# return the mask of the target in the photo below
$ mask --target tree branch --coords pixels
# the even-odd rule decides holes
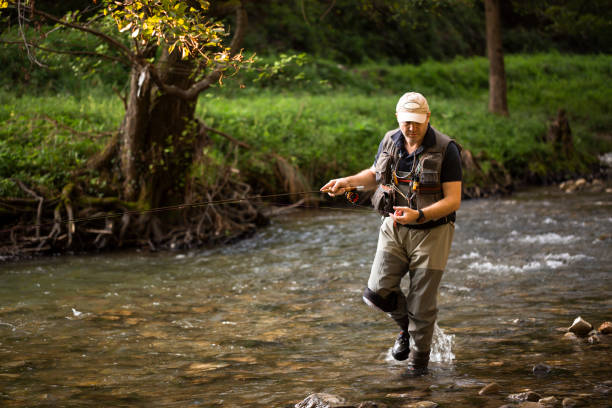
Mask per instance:
[[[149,71],[153,80],[163,92],[172,95],[177,96],[183,99],[190,100],[197,98],[199,94],[218,81],[227,65],[220,64],[202,80],[197,82],[187,89],[183,89],[173,85],[169,85],[164,82],[156,68],[152,64],[148,64]],[[247,22],[247,14],[241,2],[236,9],[236,30],[230,44],[230,59],[240,51],[240,46],[246,30]]]
[[[33,12],[45,18],[67,27],[73,28],[93,35],[101,39],[112,46],[120,51],[133,63],[138,63],[138,59],[136,55],[127,47],[117,40],[101,32],[82,25],[71,23],[63,20],[45,12],[37,9],[33,9]]]
[[[125,60],[116,57],[98,53],[86,51],[73,51],[52,49],[40,46],[34,43],[30,42],[26,42],[28,46],[32,47],[48,52],[60,54],[77,55],[81,55],[86,56],[103,58],[108,60],[117,62],[125,64]],[[0,40],[0,43],[11,44],[20,44],[25,43],[22,41],[8,41]]]

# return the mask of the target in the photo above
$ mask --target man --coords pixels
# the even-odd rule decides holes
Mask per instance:
[[[409,358],[408,371],[415,375],[424,375],[427,371],[434,326],[437,315],[437,293],[450,249],[454,231],[455,211],[460,208],[462,171],[459,147],[454,141],[429,125],[430,111],[427,100],[420,93],[410,92],[403,95],[397,103],[396,112],[399,128],[387,132],[380,143],[373,166],[354,175],[329,181],[321,190],[333,196],[349,191],[352,187],[363,186],[368,190],[376,190],[372,199],[373,204],[385,218],[380,228],[377,250],[363,298],[366,303],[387,313],[402,328],[391,351],[394,358],[401,361]],[[410,282],[408,292],[404,294],[400,288],[400,282],[408,273]],[[410,347],[411,336],[414,343]]]

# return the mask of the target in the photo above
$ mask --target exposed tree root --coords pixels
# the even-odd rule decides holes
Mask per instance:
[[[121,201],[118,197],[97,198],[84,195],[78,186],[71,183],[65,186],[60,196],[46,199],[19,181],[21,188],[34,198],[30,199],[14,199],[4,198],[0,200],[0,218],[3,226],[0,232],[0,261],[34,255],[86,251],[141,246],[154,250],[165,249],[185,249],[200,246],[226,243],[253,233],[257,226],[267,223],[267,218],[263,216],[252,197],[248,198],[252,192],[250,186],[232,178],[230,172],[226,172],[212,187],[194,186],[195,202],[203,204],[181,206],[168,211],[181,211],[180,217],[170,217],[176,221],[168,222],[164,212],[138,211],[138,203]]]

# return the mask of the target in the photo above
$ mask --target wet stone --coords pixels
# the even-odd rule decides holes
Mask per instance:
[[[593,328],[593,327],[590,323],[580,317],[580,316],[575,319],[570,327],[569,326],[569,331],[574,333],[578,336],[586,336]]]
[[[542,408],[545,407],[537,402],[533,402],[527,401],[529,402],[523,402],[518,405],[519,408]]]
[[[480,395],[488,395],[498,393],[501,389],[501,387],[495,382],[488,384],[484,387],[477,393]]]
[[[575,340],[579,338],[572,332],[568,332],[564,334],[563,339],[566,340]]]
[[[334,395],[325,393],[315,393],[317,394],[312,394],[307,397],[302,401],[295,405],[295,408],[330,408],[351,407],[351,405],[347,405],[345,399],[339,396]]]
[[[599,384],[594,387],[594,390],[598,393],[605,395],[609,395],[611,390],[612,390],[612,387],[609,386],[605,384]]]
[[[528,391],[524,392],[513,394],[508,395],[508,399],[515,402],[523,402],[528,401],[535,402],[539,401],[542,397],[538,394],[535,392],[531,391]]]
[[[610,334],[612,334],[612,322],[606,321],[599,326],[598,331],[600,333],[605,335]]]
[[[357,407],[358,408],[386,408],[389,407],[385,404],[380,402],[368,401],[363,401],[365,402],[361,402]]]
[[[551,396],[540,399],[538,402],[542,405],[546,407],[554,407],[558,405],[559,401],[554,396]]]
[[[437,408],[438,404],[434,402],[430,401],[418,401],[420,402],[411,403],[404,405],[400,406],[403,408]]]
[[[577,400],[567,397],[563,399],[562,403],[562,407],[565,408],[574,408],[579,406],[579,402]]]
[[[550,366],[546,364],[542,363],[539,363],[534,366],[532,370],[533,374],[537,377],[542,377],[547,375],[550,374],[551,370],[552,370]]]
[[[27,364],[26,361],[20,360],[18,361],[13,361],[4,363],[0,363],[0,367],[6,369],[11,369],[23,367]]]
[[[589,344],[597,344],[601,343],[601,339],[599,335],[597,334],[592,334],[594,335],[590,335],[587,340]]]

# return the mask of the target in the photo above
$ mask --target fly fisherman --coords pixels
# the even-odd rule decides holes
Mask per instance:
[[[449,253],[454,232],[455,211],[460,207],[462,171],[459,146],[451,139],[430,126],[429,121],[431,115],[427,101],[421,93],[409,92],[400,97],[396,107],[396,116],[400,128],[387,132],[380,143],[373,166],[354,175],[329,181],[321,190],[332,196],[342,194],[359,186],[374,192],[371,203],[384,217],[379,234],[377,250],[363,298],[366,303],[387,313],[402,329],[392,349],[393,358],[400,361],[409,359],[408,370],[414,375],[426,375],[437,312],[437,296],[439,286]],[[400,283],[405,275],[409,275],[409,285],[407,293],[401,292]],[[414,343],[411,351],[410,336]]]

